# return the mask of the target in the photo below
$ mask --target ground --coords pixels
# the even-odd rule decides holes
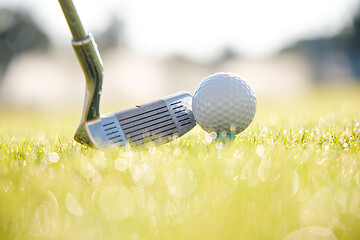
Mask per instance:
[[[66,112],[16,111],[3,108],[0,114],[0,239],[216,239],[360,239],[360,209],[360,103],[359,86],[350,89],[315,90],[297,100],[281,101],[268,101],[259,98],[257,112],[253,124],[231,142],[215,141],[198,126],[182,138],[161,146],[149,146],[145,149],[123,149],[93,150],[73,142],[72,138],[80,113]]]

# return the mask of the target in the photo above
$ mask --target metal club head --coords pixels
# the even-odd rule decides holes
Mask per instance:
[[[102,148],[114,145],[123,146],[127,144],[134,146],[138,146],[143,145],[151,141],[152,143],[159,144],[165,143],[181,136],[193,128],[196,124],[191,109],[191,103],[192,97],[189,93],[183,92],[179,92],[150,103],[108,114],[102,115],[100,119],[88,122],[83,125],[82,129],[78,130],[75,136],[76,140],[88,145]]]
[[[103,76],[103,64],[96,44],[92,35],[86,33],[73,4],[72,0],[58,0],[61,6],[73,37],[72,45],[85,75],[86,83],[86,89],[84,107],[81,121],[77,129],[74,137],[77,142],[93,147],[104,148],[113,145],[123,146],[128,144],[132,146],[136,146],[143,145],[151,141],[156,144],[160,144],[168,142],[183,135],[193,128],[196,124],[192,111],[192,98],[191,94],[184,92],[179,92],[162,98],[156,101],[120,111],[100,116],[99,111],[99,106]]]

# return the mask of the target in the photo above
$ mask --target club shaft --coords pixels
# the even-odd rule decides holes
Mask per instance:
[[[79,41],[84,40],[87,36],[88,35],[84,28],[78,15],[75,7],[72,0],[59,0],[60,5],[62,9],[71,32],[73,37],[74,42],[75,41]]]
[[[103,63],[93,36],[85,30],[83,26],[73,3],[72,0],[58,0],[63,12],[73,37],[72,45],[85,76],[86,82],[86,89],[84,105],[82,118],[75,135],[75,140],[91,145],[91,141],[86,132],[86,125],[88,121],[92,121],[100,119],[99,106],[102,85],[103,77]]]

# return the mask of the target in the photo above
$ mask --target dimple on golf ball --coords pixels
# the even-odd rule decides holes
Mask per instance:
[[[197,87],[193,96],[192,107],[195,119],[200,126],[206,131],[210,133],[215,132],[219,134],[228,134],[235,135],[245,130],[249,126],[253,119],[256,111],[256,98],[253,91],[247,83],[239,77],[232,73],[216,73],[216,74],[206,77]]]

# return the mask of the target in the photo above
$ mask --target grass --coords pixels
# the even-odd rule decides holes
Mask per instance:
[[[177,141],[157,147],[150,146],[146,149],[109,149],[105,151],[89,149],[73,142],[72,135],[78,121],[77,114],[1,111],[0,126],[0,239],[287,239],[360,239],[360,102],[359,87],[341,92],[329,90],[312,93],[302,99],[281,103],[259,101],[256,118],[250,127],[230,143],[217,142],[198,127]]]

